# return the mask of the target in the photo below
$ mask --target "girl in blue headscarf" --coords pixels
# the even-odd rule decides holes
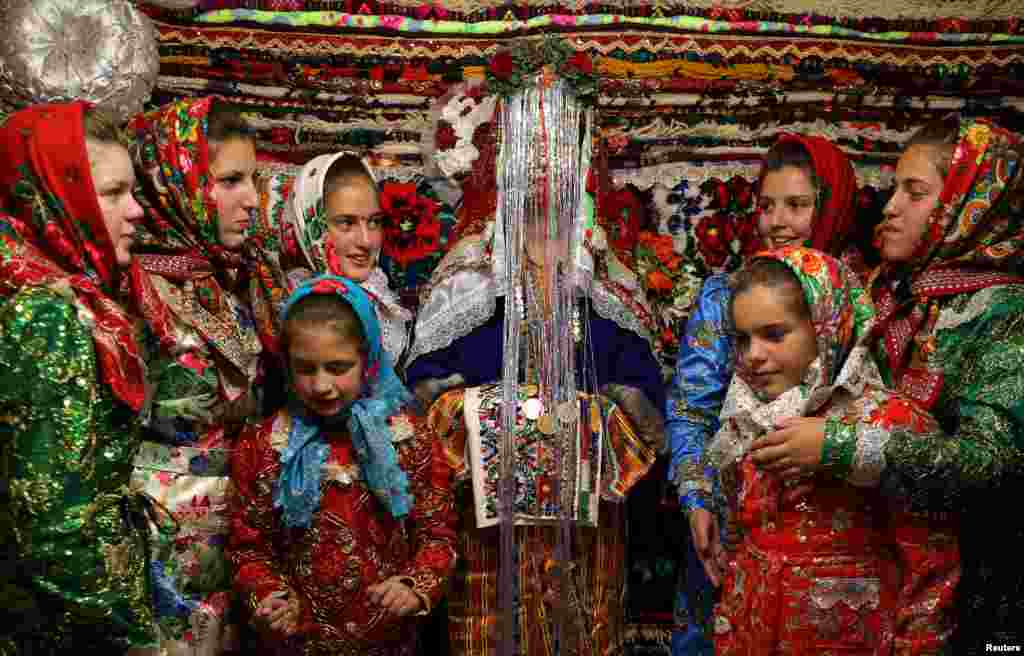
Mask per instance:
[[[450,468],[432,431],[408,409],[412,397],[394,373],[390,359],[382,348],[379,324],[368,296],[353,281],[330,275],[311,279],[297,288],[282,310],[282,352],[287,355],[291,389],[290,402],[273,417],[244,431],[232,461],[232,474],[238,493],[231,512],[231,537],[228,552],[235,567],[235,588],[245,600],[262,647],[304,654],[360,653],[375,656],[396,656],[414,653],[416,629],[412,616],[425,615],[439,598],[455,561],[455,529]]]

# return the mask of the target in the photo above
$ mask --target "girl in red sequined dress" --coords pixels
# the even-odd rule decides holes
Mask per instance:
[[[874,308],[852,272],[836,259],[810,249],[790,247],[760,256],[735,278],[731,310],[738,362],[722,413],[723,424],[705,454],[709,464],[717,469],[729,507],[730,534],[734,539],[714,625],[717,654],[733,656],[808,655],[939,654],[952,631],[951,603],[959,574],[959,552],[950,521],[912,514],[879,496],[869,480],[845,482],[823,474],[784,485],[785,478],[759,468],[750,457],[751,443],[786,417],[821,417],[838,422],[863,421],[866,440],[886,443],[897,429],[922,434],[940,431],[932,418],[903,397],[885,388],[864,342],[874,320]]]
[[[262,647],[271,653],[395,656],[415,653],[416,616],[426,614],[439,599],[455,561],[451,470],[432,431],[405,408],[412,398],[397,378],[381,345],[379,324],[368,296],[352,280],[322,275],[298,286],[283,310],[282,347],[287,356],[293,397],[287,406],[260,426],[245,430],[232,461],[232,477],[238,491],[231,513],[231,538],[227,552],[235,567],[235,588],[246,602]]]

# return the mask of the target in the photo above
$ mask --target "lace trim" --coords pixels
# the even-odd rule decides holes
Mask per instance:
[[[421,356],[450,346],[454,341],[468,334],[488,320],[495,311],[498,291],[495,287],[495,278],[491,271],[487,248],[492,236],[494,226],[493,221],[482,234],[472,235],[458,241],[443,258],[431,276],[432,282],[421,296],[421,304],[415,323],[415,337],[408,354],[409,364]]]
[[[444,284],[433,287],[427,301],[417,318],[415,330],[416,338],[409,352],[408,359],[410,363],[422,355],[448,347],[456,340],[470,333],[493,316],[497,306],[498,288],[488,283],[492,278],[489,274],[465,271]],[[598,284],[594,285],[589,296],[595,311],[600,316],[644,338],[649,343],[653,343],[653,336],[636,315],[623,306],[613,294]],[[466,281],[471,276],[483,278],[482,285],[460,294],[455,288],[460,281]]]
[[[466,270],[431,288],[427,301],[419,313],[415,327],[416,338],[409,352],[408,359],[410,363],[420,356],[449,346],[458,339],[468,334],[492,317],[496,309],[499,292],[503,292],[505,287],[492,284],[493,276],[489,273]],[[613,322],[620,327],[636,334],[653,345],[653,336],[640,319],[623,305],[616,296],[599,284],[594,284],[589,295],[593,308],[598,315]],[[481,279],[479,283],[464,291],[457,289],[462,284],[472,285],[471,278]]]
[[[819,119],[812,121],[800,121],[786,124],[785,128],[778,126],[752,127],[736,124],[722,124],[705,120],[695,125],[688,125],[684,120],[661,117],[657,117],[637,129],[609,131],[606,138],[620,135],[639,140],[652,139],[708,137],[746,142],[752,142],[759,139],[772,139],[782,132],[794,132],[824,136],[834,141],[864,138],[892,143],[904,144],[914,133],[914,129],[896,130],[875,124],[868,126],[843,122],[836,124]]]
[[[879,94],[870,96],[856,96],[870,106],[877,108],[897,108],[905,106],[910,108],[954,111],[963,109],[969,105],[968,99],[932,95],[915,97],[912,101],[900,96]],[[846,97],[842,92],[789,91],[777,94],[779,102],[795,105],[833,102]],[[704,101],[704,97],[698,93],[681,92],[671,93],[654,93],[653,98],[659,107],[675,106],[680,107],[688,106],[698,108]],[[626,106],[633,101],[620,96],[600,95],[598,103],[601,110],[615,110]],[[988,63],[1005,66],[1004,62],[973,53],[970,58],[962,57],[955,61],[955,65],[964,64],[973,68]],[[733,152],[750,152],[754,148],[731,146],[701,149],[702,154],[708,152],[723,154]],[[1024,103],[1024,99],[1016,95],[1003,97],[1002,106],[1020,108]],[[729,95],[723,101],[732,106],[748,103],[749,99],[736,95]],[[847,153],[878,156],[878,153],[847,149]],[[773,49],[758,49],[758,56],[764,56]],[[897,159],[894,153],[890,159]],[[988,58],[991,62],[982,62]],[[782,56],[789,53],[778,53]]]
[[[408,182],[417,180],[421,176],[422,168],[415,166],[374,166],[371,159],[371,167],[373,174],[383,181],[393,181]],[[273,176],[294,177],[298,175],[301,170],[302,166],[286,162],[262,161],[259,164],[259,175],[264,178]],[[302,144],[281,149],[281,152],[290,152],[291,148],[302,148]],[[314,150],[322,149],[322,145],[310,144]],[[278,200],[281,194],[276,194],[272,201]]]
[[[378,305],[378,317],[381,328],[383,347],[391,359],[393,365],[399,362],[408,345],[408,322],[386,312],[380,312],[383,308]]]
[[[644,191],[671,179],[675,185],[684,180],[694,187],[698,187],[706,181],[715,178],[723,181],[738,176],[753,181],[757,179],[760,172],[761,160],[727,162],[708,162],[700,163],[689,161],[662,164],[635,169],[620,169],[611,172],[612,183],[618,188],[631,184]],[[866,165],[855,163],[854,168],[859,186],[870,186],[876,188],[888,188],[892,186],[894,172],[890,169],[884,169],[877,165]],[[751,152],[748,148],[743,152]],[[766,152],[765,148],[758,152]]]
[[[415,324],[415,338],[407,357],[410,363],[420,356],[451,345],[455,340],[468,334],[488,320],[494,313],[498,297],[507,293],[508,281],[502,270],[500,257],[503,247],[499,236],[495,236],[495,225],[493,220],[482,233],[468,236],[456,243],[440,262],[432,275],[432,283],[421,297],[421,306]],[[592,280],[587,267],[583,266],[577,273],[577,287],[589,298],[598,315],[642,337],[653,347],[654,337],[644,322],[599,280]],[[629,285],[630,280],[622,280],[621,284]],[[643,294],[638,288],[634,293]]]
[[[386,118],[332,122],[326,121],[314,115],[303,115],[302,120],[282,119],[273,119],[260,115],[247,116],[247,122],[254,128],[262,130],[278,127],[289,128],[295,130],[312,130],[319,133],[342,133],[357,129],[366,129],[378,131],[393,130],[422,133],[429,127],[425,112],[418,112],[413,111],[403,114],[403,118],[390,120]],[[297,171],[302,166],[295,166]]]
[[[392,364],[398,363],[408,345],[408,329],[413,315],[399,303],[397,294],[389,288],[386,276],[380,268],[376,268],[371,271],[370,277],[360,285],[374,297],[378,320],[380,324],[384,349],[392,359]]]
[[[415,325],[415,339],[409,351],[408,358],[409,364],[421,356],[450,346],[456,340],[470,333],[493,316],[496,306],[496,292],[490,272],[480,272],[467,270],[431,287],[427,301],[421,309]]]
[[[633,332],[645,339],[654,348],[654,337],[644,324],[637,316],[621,303],[619,299],[599,282],[595,282],[592,286],[589,296],[593,307],[599,316],[612,321],[621,328]]]
[[[747,452],[755,436],[773,430],[781,418],[811,416],[829,400],[839,393],[847,394],[850,398],[859,398],[869,383],[882,388],[880,376],[869,350],[861,344],[852,349],[833,385],[820,385],[808,389],[807,384],[794,387],[769,403],[762,403],[743,379],[735,375],[729,386],[720,416],[724,425],[711,441],[707,449],[707,462],[721,472],[740,460]],[[823,361],[820,356],[813,361],[804,377],[805,382],[821,380],[820,369]]]

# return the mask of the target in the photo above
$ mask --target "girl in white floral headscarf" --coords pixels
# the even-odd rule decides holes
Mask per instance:
[[[372,299],[381,326],[384,347],[394,365],[399,362],[406,348],[411,313],[400,305],[396,294],[389,288],[386,276],[377,264],[384,237],[384,218],[380,208],[377,181],[366,161],[353,153],[340,152],[319,156],[304,165],[295,179],[285,210],[286,228],[294,229],[294,236],[305,261],[304,269],[294,269],[287,274],[291,287],[310,275],[328,273],[345,277],[359,283]]]

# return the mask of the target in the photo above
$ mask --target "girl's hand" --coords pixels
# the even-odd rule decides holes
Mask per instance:
[[[295,633],[301,616],[301,607],[298,597],[291,589],[284,593],[272,593],[262,600],[252,616],[252,624],[263,637],[273,639],[279,639],[289,637]]]
[[[774,473],[784,479],[798,479],[814,473],[820,468],[824,439],[825,418],[792,417],[784,419],[777,424],[777,430],[763,436],[754,441],[751,447],[751,459],[763,470]]]
[[[402,617],[418,613],[424,608],[419,596],[415,594],[411,588],[398,577],[392,577],[367,589],[370,601],[386,609],[394,615]]]
[[[697,554],[711,583],[716,587],[720,587],[726,559],[725,553],[721,543],[721,537],[716,517],[710,511],[700,508],[695,508],[689,511],[689,521],[693,543]]]

